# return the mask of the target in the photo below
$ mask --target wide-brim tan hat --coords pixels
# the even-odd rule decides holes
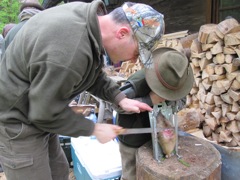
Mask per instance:
[[[146,81],[151,89],[155,93],[166,100],[174,101],[182,98],[186,96],[191,90],[193,86],[194,80],[193,72],[191,67],[187,58],[184,54],[179,52],[176,50],[171,48],[163,47],[164,48],[159,48],[153,51],[153,60],[154,68],[145,68]]]

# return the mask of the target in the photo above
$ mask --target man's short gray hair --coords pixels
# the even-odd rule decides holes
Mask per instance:
[[[123,11],[122,7],[119,7],[115,9],[108,14],[112,17],[112,18],[115,23],[118,24],[129,24],[129,22],[124,11]]]

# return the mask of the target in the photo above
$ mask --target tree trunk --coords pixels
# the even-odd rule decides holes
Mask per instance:
[[[221,158],[220,153],[216,150],[212,144],[206,141],[196,137],[192,136],[179,136],[179,155],[181,155],[184,163],[179,162],[176,156],[173,156],[167,159],[163,160],[163,163],[158,163],[153,157],[153,151],[151,142],[146,143],[146,144],[139,148],[136,156],[137,174],[137,180],[191,180],[202,179],[206,180],[221,179]],[[188,163],[188,167],[185,163]]]

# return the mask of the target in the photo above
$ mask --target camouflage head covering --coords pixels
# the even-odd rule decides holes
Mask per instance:
[[[152,52],[155,47],[155,46],[161,38],[164,33],[165,28],[164,17],[163,15],[152,8],[152,7],[145,4],[137,3],[129,3],[127,2],[122,5],[123,10],[125,13],[127,18],[138,41],[140,58],[141,62],[143,63],[145,67],[149,68],[153,66],[152,53]]]

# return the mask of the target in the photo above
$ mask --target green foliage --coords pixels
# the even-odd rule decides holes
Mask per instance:
[[[21,4],[20,5],[20,0],[0,0],[0,33],[2,33],[2,30],[5,25],[9,23],[18,23],[18,17],[19,11]],[[40,4],[42,4],[43,0],[39,0]]]
[[[15,0],[1,0],[0,7],[0,29],[2,33],[2,30],[5,25],[5,24],[12,23],[18,23],[18,17],[20,4],[19,1]]]

